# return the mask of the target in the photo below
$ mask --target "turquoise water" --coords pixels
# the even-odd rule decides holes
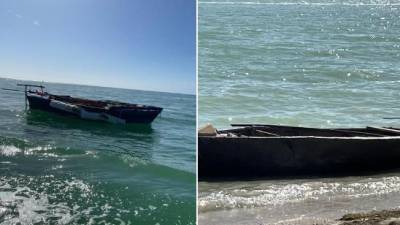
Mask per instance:
[[[211,123],[218,128],[228,128],[230,123],[260,123],[323,127],[400,126],[400,120],[387,120],[383,117],[400,117],[400,1],[359,0],[349,1],[252,0],[206,1],[199,2],[199,126]],[[400,173],[373,176],[324,179],[276,180],[245,182],[199,182],[199,224],[309,224],[339,218],[343,213],[364,210],[398,207],[400,189],[397,185],[400,178]]]
[[[275,123],[324,127],[379,125],[391,125],[395,121],[385,120],[381,118],[400,115],[399,99],[400,95],[400,5],[385,5],[386,1],[382,2],[378,1],[348,4],[330,1],[323,2],[281,1],[250,1],[210,2],[200,1],[199,8],[199,119],[200,126],[210,122],[219,127],[227,127],[231,123]]]
[[[136,125],[127,126],[81,120],[39,111],[24,111],[24,95],[16,92],[0,91],[0,224],[15,224],[19,221],[23,224],[144,224],[195,224],[195,197],[196,193],[195,178],[195,96],[187,95],[61,84],[44,83],[50,93],[66,94],[96,99],[108,99],[163,107],[164,111],[150,126]],[[15,88],[18,81],[0,78],[0,88]]]

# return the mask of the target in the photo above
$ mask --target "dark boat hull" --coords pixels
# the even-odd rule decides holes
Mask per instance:
[[[74,105],[67,102],[58,101],[47,97],[33,94],[27,96],[29,103],[29,108],[34,109],[41,110],[66,115],[77,117],[82,119],[104,121],[114,123],[120,123],[124,124],[131,123],[143,123],[148,124],[152,122],[161,112],[163,108],[151,107],[151,109],[146,108],[140,109],[132,109],[128,107],[111,107],[107,109],[98,108]]]
[[[198,142],[198,159],[199,165],[198,170],[200,179],[215,178],[235,178],[237,177],[248,178],[275,176],[321,175],[342,174],[350,174],[358,172],[364,172],[400,168],[400,137],[302,137],[199,137]]]

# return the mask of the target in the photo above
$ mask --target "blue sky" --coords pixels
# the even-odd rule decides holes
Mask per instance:
[[[195,45],[196,20],[195,15],[195,0],[41,0],[1,0],[0,5],[0,77],[31,80],[92,85],[195,94],[195,79],[196,66]]]

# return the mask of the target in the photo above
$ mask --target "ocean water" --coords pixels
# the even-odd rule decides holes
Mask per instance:
[[[159,106],[165,109],[151,126],[133,125],[128,126],[81,120],[40,111],[24,111],[24,97],[22,93],[0,90],[0,224],[71,224],[195,224],[196,217],[195,152],[195,96],[188,95],[62,84],[44,83],[50,93],[65,94],[96,99],[107,99]],[[0,79],[0,88],[16,88],[16,80]]]
[[[199,126],[211,123],[218,128],[228,128],[231,123],[259,123],[319,127],[400,126],[400,120],[388,120],[383,117],[400,117],[400,1],[359,0],[349,1],[252,0],[208,1],[201,0],[199,4],[199,116]],[[273,180],[242,182],[199,182],[199,224],[310,224],[314,222],[325,222],[339,217],[346,212],[398,207],[400,173],[395,173],[356,177]]]

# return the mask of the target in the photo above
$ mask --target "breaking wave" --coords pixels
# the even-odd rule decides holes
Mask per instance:
[[[219,187],[220,191],[208,191],[213,190],[211,183],[208,190],[200,193],[198,203],[200,212],[224,210],[242,208],[252,208],[274,206],[311,201],[326,201],[336,199],[352,199],[363,198],[371,196],[381,196],[393,193],[400,193],[400,176],[388,176],[390,177],[372,178],[363,178],[340,182],[341,181],[306,181],[302,183],[272,184],[268,182],[257,184],[257,182],[249,184],[237,184],[235,183],[223,185]],[[208,185],[204,183],[201,185]]]

